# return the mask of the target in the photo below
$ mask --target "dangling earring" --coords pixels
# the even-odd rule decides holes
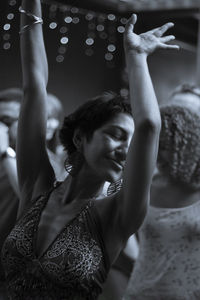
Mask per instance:
[[[117,192],[120,191],[121,187],[122,189],[122,179],[119,179],[119,180],[110,184],[107,190],[107,196],[113,195],[112,194]]]
[[[64,164],[65,168],[66,171],[73,177],[75,177],[78,173],[80,170],[82,166],[84,161],[84,157],[82,153],[78,151],[77,151],[68,157],[67,157]]]

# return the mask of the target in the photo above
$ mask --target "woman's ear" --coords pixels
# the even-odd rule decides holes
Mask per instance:
[[[73,142],[77,150],[80,152],[82,151],[83,140],[83,136],[84,136],[82,131],[78,128],[76,129],[75,129],[73,137]]]

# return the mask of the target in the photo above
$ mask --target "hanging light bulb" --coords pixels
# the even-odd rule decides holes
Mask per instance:
[[[7,24],[4,24],[3,29],[6,31],[10,30],[11,26],[8,22]]]
[[[9,5],[11,6],[15,6],[17,2],[15,1],[17,0],[9,0]]]
[[[12,20],[14,18],[14,14],[13,13],[9,13],[7,16],[7,17],[8,20]]]
[[[55,22],[51,22],[49,25],[50,30],[51,29],[55,29],[57,27],[57,23]]]

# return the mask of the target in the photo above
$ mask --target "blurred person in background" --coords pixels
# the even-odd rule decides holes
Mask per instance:
[[[160,135],[159,147],[157,165],[157,172],[153,179],[151,190],[151,197],[149,210],[142,226],[139,231],[140,249],[139,255],[129,282],[127,290],[124,297],[125,300],[152,300],[169,299],[177,300],[181,299],[186,300],[200,300],[200,197],[200,95],[198,87],[184,84],[180,86],[173,92],[168,104],[162,105],[160,109],[161,111],[162,127]]]
[[[15,151],[16,145],[18,120],[20,109],[20,105],[23,95],[22,89],[17,88],[10,88],[0,91],[0,193],[1,197],[0,204],[0,251],[7,236],[10,232],[16,222],[18,208],[20,195],[17,176],[16,157]],[[52,94],[48,94],[48,112],[47,131],[46,138],[49,157],[56,174],[58,180],[63,180],[67,174],[64,168],[63,152],[61,147],[58,143],[57,137],[57,133],[62,115],[62,106],[57,97]],[[4,282],[5,281],[3,268],[0,262],[0,299],[6,299],[6,294]]]
[[[190,83],[183,83],[175,88],[171,94],[169,99],[169,103],[171,104],[175,104],[179,105],[183,104],[184,106],[196,111],[197,113],[198,111],[200,115],[200,88],[198,85]]]
[[[0,91],[0,196],[0,251],[2,248],[2,246],[7,236],[10,232],[14,225],[16,221],[18,207],[19,201],[19,189],[18,184],[15,153],[16,139],[17,124],[20,108],[20,104],[22,97],[22,90],[15,88],[11,88]],[[4,274],[3,267],[0,262],[0,299],[2,300],[6,299],[5,282],[5,278]]]
[[[66,171],[64,167],[64,162],[66,158],[66,154],[65,153],[62,145],[60,144],[58,136],[58,130],[59,132],[61,122],[63,118],[63,107],[61,102],[54,94],[48,93],[47,96],[47,116],[48,114],[47,123],[46,140],[48,152],[49,157],[54,170],[56,176],[56,180],[60,181],[64,180],[68,173]]]

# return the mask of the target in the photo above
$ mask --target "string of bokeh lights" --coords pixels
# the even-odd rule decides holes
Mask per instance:
[[[55,57],[56,61],[61,64],[64,60],[70,43],[70,30],[72,26],[81,25],[81,22],[87,22],[85,37],[83,48],[85,55],[92,56],[95,54],[95,46],[97,39],[101,40],[105,47],[103,55],[107,65],[111,68],[115,66],[114,58],[117,51],[117,42],[118,38],[124,31],[127,18],[110,13],[106,14],[76,7],[69,5],[65,5],[47,0],[43,0],[42,3],[47,4],[48,10],[48,20],[44,20],[45,23],[48,22],[48,27],[50,31],[58,31],[59,43]],[[18,8],[19,4],[19,0],[8,0],[6,12],[4,17],[3,32],[3,49],[7,51],[11,49],[12,45],[12,29],[14,26],[14,22],[19,16]]]

